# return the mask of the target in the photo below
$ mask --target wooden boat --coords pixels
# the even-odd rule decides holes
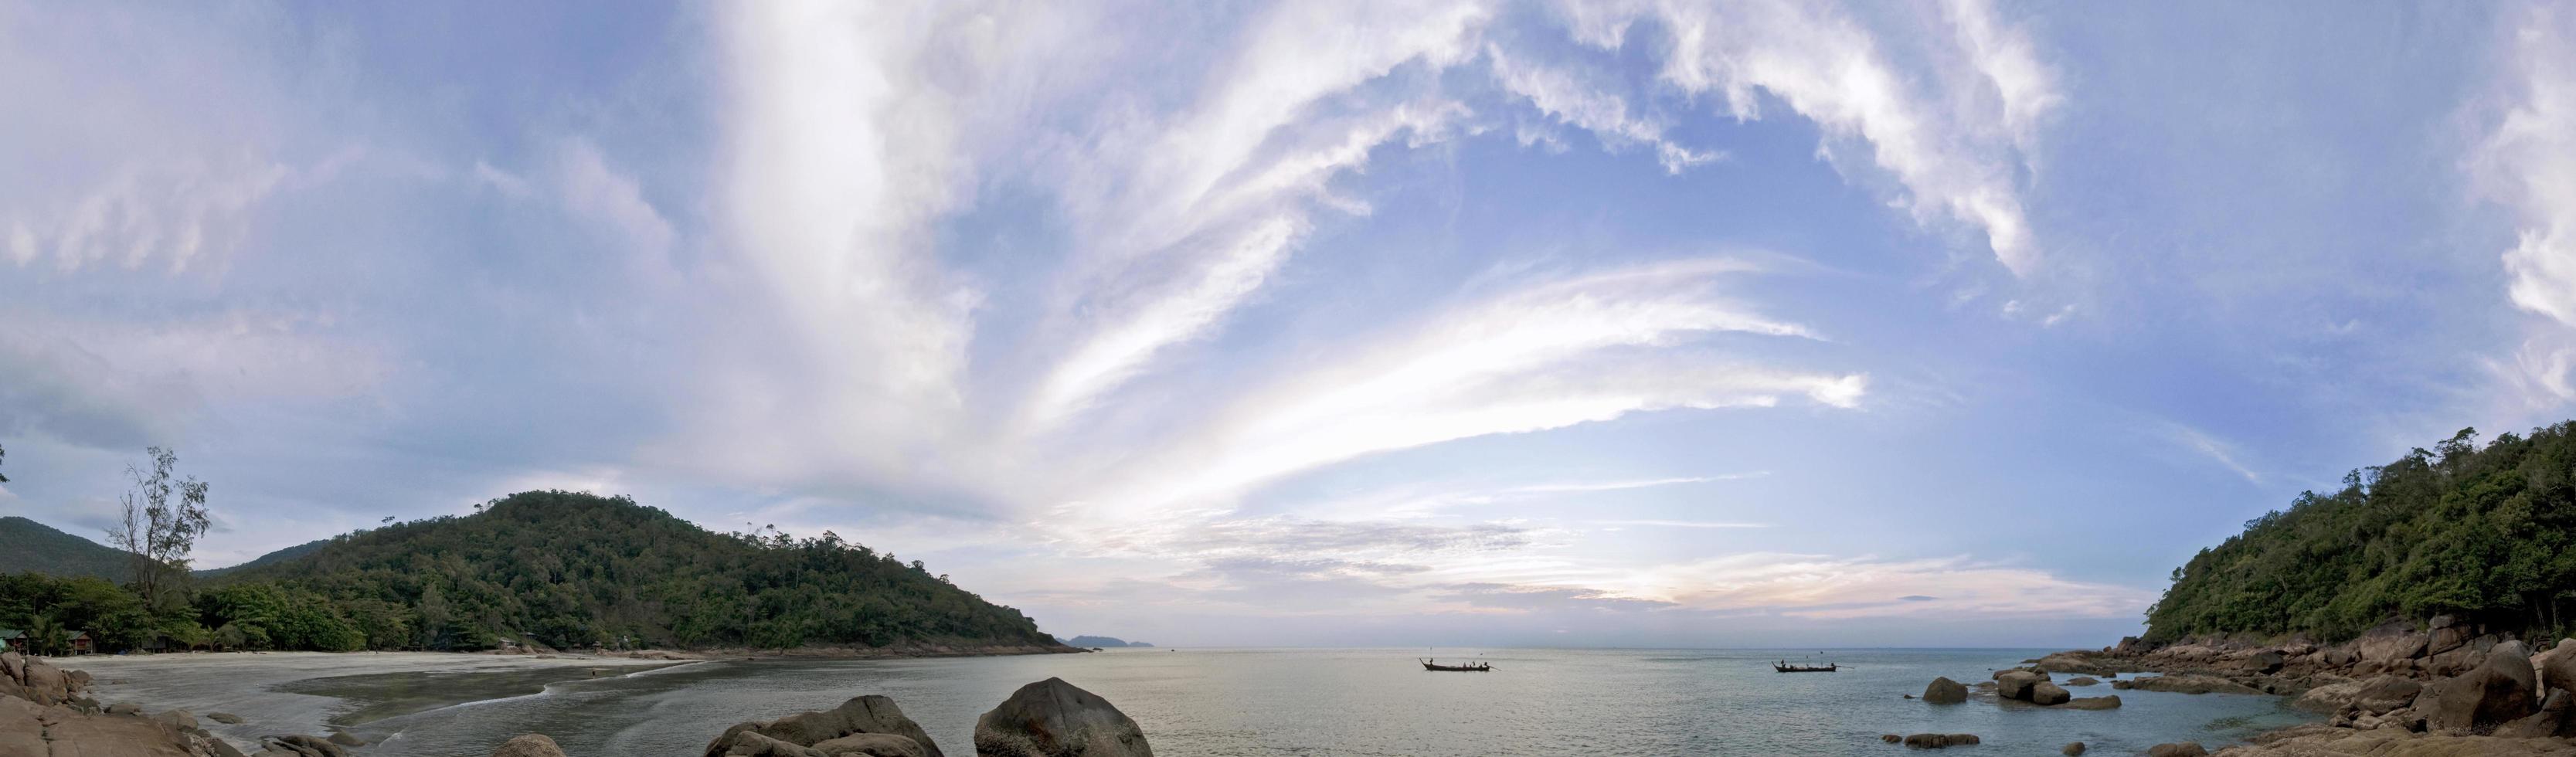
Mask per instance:
[[[1821,666],[1791,665],[1780,663],[1774,663],[1775,672],[1782,673],[1817,672],[1837,672],[1838,664],[1829,664]]]
[[[1430,660],[1419,660],[1426,671],[1488,672],[1492,669],[1489,663],[1478,662],[1465,665],[1442,665]]]

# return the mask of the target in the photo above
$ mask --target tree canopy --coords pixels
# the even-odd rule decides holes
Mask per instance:
[[[907,564],[831,533],[800,539],[776,532],[718,534],[627,498],[541,490],[493,500],[473,514],[399,523],[297,548],[297,554],[201,578],[181,602],[145,603],[138,587],[94,578],[0,573],[0,625],[25,622],[42,644],[52,630],[88,630],[109,650],[142,646],[159,633],[180,644],[210,644],[233,648],[341,650],[406,648],[469,649],[493,647],[506,637],[560,647],[607,645],[794,647],[808,645],[884,646],[908,643],[1042,645],[1055,643],[1026,616],[955,587],[917,562]]]
[[[2249,520],[2242,533],[2203,551],[2172,573],[2172,585],[2149,611],[2149,640],[2164,641],[2204,634],[2307,634],[2328,642],[2349,638],[2390,619],[2420,619],[2447,613],[2556,638],[2569,630],[2569,609],[2576,609],[2576,523],[2576,421],[2534,430],[2528,437],[2508,433],[2479,448],[2474,429],[2465,429],[2429,450],[2418,448],[2389,464],[2353,471],[2333,493],[2304,492],[2286,508]]]

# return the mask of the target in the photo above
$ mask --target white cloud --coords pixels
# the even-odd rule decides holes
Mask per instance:
[[[1767,0],[1742,3],[1641,2],[1614,4],[1568,3],[1563,8],[1580,40],[1605,48],[1617,48],[1638,20],[1654,19],[1671,31],[1673,48],[1661,76],[1687,92],[1719,94],[1737,119],[1761,117],[1759,92],[1768,93],[1824,129],[1830,139],[1856,139],[1868,144],[1874,163],[1906,188],[1903,200],[1919,220],[1954,219],[1981,228],[1996,259],[2017,274],[2031,274],[2040,258],[2014,172],[2026,161],[2037,123],[2062,99],[2047,68],[2038,62],[2024,35],[1996,25],[1982,4],[1964,2],[1951,5],[1952,34],[1927,33],[1961,46],[1981,75],[1974,80],[1985,92],[1915,91],[1911,77],[1883,52],[1888,48],[1857,23],[1827,5]],[[1931,83],[1955,88],[1960,78],[1934,75]]]
[[[1498,45],[1488,45],[1485,51],[1495,75],[1507,90],[1529,100],[1536,108],[1565,123],[1592,132],[1613,148],[1634,144],[1650,146],[1667,173],[1677,174],[1690,167],[1723,159],[1724,153],[1691,149],[1665,138],[1666,126],[1633,113],[1626,99],[1608,91],[1602,83],[1580,81],[1568,71],[1532,62],[1517,60]]]
[[[1723,332],[1795,337],[1813,336],[1804,326],[1771,319],[1714,293],[1717,278],[1748,268],[1738,260],[1712,259],[1662,263],[1529,286],[1440,314],[1406,330],[1352,345],[1347,361],[1289,375],[1240,399],[1178,445],[1135,466],[1134,487],[1103,499],[1141,508],[1231,494],[1262,481],[1359,456],[1478,436],[1548,430],[1651,410],[1775,405],[1783,396],[1800,396],[1829,407],[1855,407],[1867,382],[1861,375],[1784,370],[1705,356],[1668,356],[1636,349],[1674,346],[1689,338]]]
[[[1642,570],[1623,580],[1597,584],[1622,596],[1666,601],[1690,609],[1766,612],[1817,620],[1883,616],[2034,616],[2100,618],[2135,616],[2154,601],[2154,593],[2127,587],[2066,580],[2042,570],[1985,563],[1964,557],[1898,560],[1773,553],[1748,553]]]
[[[2550,325],[2535,326],[2509,364],[2489,364],[2521,390],[2526,404],[2536,407],[2576,400],[2568,374],[2576,362],[2576,339],[2566,329],[2576,326],[2576,72],[2567,62],[2576,59],[2576,14],[2554,6],[2536,4],[2508,15],[2510,35],[2504,68],[2493,96],[2497,111],[2491,127],[2469,155],[2468,168],[2475,185],[2489,198],[2509,211],[2515,223],[2515,244],[2501,254],[2509,298],[2518,309],[2547,318]]]

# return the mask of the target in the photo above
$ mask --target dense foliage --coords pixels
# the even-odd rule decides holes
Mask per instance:
[[[0,573],[34,571],[59,576],[87,576],[124,582],[131,573],[132,563],[126,553],[22,517],[0,517]],[[0,626],[14,621],[11,616],[0,615]]]
[[[132,589],[94,578],[57,578],[34,574],[0,576],[0,627],[22,621],[40,631],[89,630],[106,650],[142,646],[157,633],[179,644],[265,649],[488,648],[510,638],[559,647],[606,645],[794,647],[811,644],[882,646],[902,643],[1050,644],[1030,619],[931,576],[918,561],[908,565],[827,532],[819,538],[795,539],[783,534],[717,534],[623,498],[550,491],[519,493],[487,504],[479,513],[392,525],[297,548],[298,554],[199,579],[184,607],[149,609]]]
[[[2149,611],[2150,641],[2216,633],[2306,633],[2327,641],[2345,639],[2392,618],[2421,619],[2445,612],[2556,638],[2570,630],[2568,610],[2576,608],[2576,527],[2576,421],[2535,430],[2527,437],[2504,434],[2480,450],[2473,429],[2382,466],[2352,472],[2333,494],[2302,493],[2290,507],[2249,521],[2243,533],[2201,553],[2173,573],[2173,584]]]

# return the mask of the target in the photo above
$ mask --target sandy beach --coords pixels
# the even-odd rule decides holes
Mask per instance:
[[[244,719],[237,726],[205,721],[207,729],[240,745],[255,744],[260,736],[291,733],[326,734],[334,730],[333,720],[389,698],[405,709],[421,709],[483,699],[539,693],[548,682],[620,675],[688,663],[684,662],[568,654],[512,655],[430,652],[278,652],[92,656],[54,658],[58,666],[92,673],[94,696],[103,703],[134,702],[148,710],[185,709],[195,713],[226,712]],[[362,698],[296,691],[299,685],[389,674],[435,674],[453,685],[429,685]]]

